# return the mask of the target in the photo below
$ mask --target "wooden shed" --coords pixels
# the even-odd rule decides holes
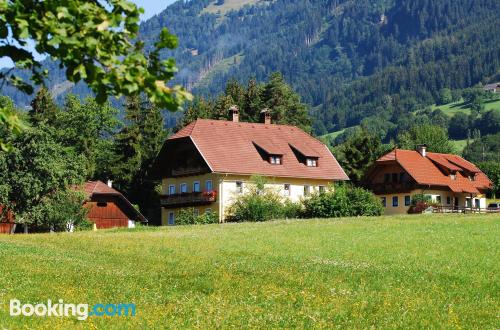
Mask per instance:
[[[4,211],[4,206],[0,204],[0,234],[8,234],[13,233],[14,229],[15,231],[15,226],[13,213],[9,210]]]
[[[95,223],[98,229],[111,228],[118,227],[133,228],[137,222],[143,223],[147,223],[147,219],[129,202],[123,194],[111,187],[111,184],[106,184],[100,181],[89,181],[84,184],[83,190],[87,195],[87,200],[83,205],[89,209],[88,218],[91,222]]]

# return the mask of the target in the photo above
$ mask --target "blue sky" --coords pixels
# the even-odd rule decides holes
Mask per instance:
[[[135,3],[140,7],[144,8],[145,12],[141,17],[142,20],[146,20],[151,17],[159,13],[165,9],[169,5],[176,1],[176,0],[130,0]],[[0,68],[8,67],[12,67],[14,65],[10,59],[3,57],[5,58],[0,58]],[[43,59],[43,56],[35,56],[36,59],[39,60]],[[33,51],[33,45],[30,45],[28,48],[29,51]]]
[[[136,4],[140,7],[144,8],[145,12],[142,17],[142,20],[146,20],[151,17],[159,13],[165,9],[168,5],[172,4],[176,0],[162,0],[164,1],[158,0],[130,0]]]

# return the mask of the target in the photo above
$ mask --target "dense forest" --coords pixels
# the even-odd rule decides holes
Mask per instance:
[[[495,0],[358,0],[295,0],[259,1],[222,14],[206,9],[216,2],[208,0],[177,1],[157,15],[142,23],[139,32],[147,48],[152,46],[161,28],[166,26],[179,37],[180,44],[176,50],[164,54],[175,58],[180,69],[175,79],[193,91],[195,95],[213,97],[224,91],[227,82],[234,79],[244,84],[253,77],[259,82],[268,79],[273,72],[279,71],[309,107],[312,115],[314,132],[318,135],[357,125],[365,118],[382,114],[391,122],[402,113],[408,113],[437,102],[440,89],[460,90],[481,83],[500,80],[500,36],[494,27],[500,24],[500,3]],[[67,83],[64,76],[55,63],[47,63],[51,79],[49,86],[61,104],[67,91],[82,95],[89,94],[84,84],[71,85]],[[19,106],[29,105],[29,98],[4,87],[4,94],[11,96]],[[167,117],[167,125],[174,126],[176,118]]]

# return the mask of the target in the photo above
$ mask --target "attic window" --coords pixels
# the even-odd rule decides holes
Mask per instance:
[[[317,167],[318,165],[318,160],[315,158],[307,158],[306,161],[307,166],[310,167]]]
[[[269,159],[269,162],[274,165],[281,165],[282,163],[282,156],[278,155],[271,155]]]

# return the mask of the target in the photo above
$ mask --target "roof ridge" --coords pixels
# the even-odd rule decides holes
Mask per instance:
[[[239,121],[235,122],[230,120],[212,119],[204,118],[198,118],[193,122],[202,121],[217,122],[221,122],[231,124],[239,124],[250,125],[271,126],[277,126],[295,128],[303,132],[304,133],[310,135],[295,125],[287,124],[280,124],[274,123],[268,124],[260,122],[253,122]]]

